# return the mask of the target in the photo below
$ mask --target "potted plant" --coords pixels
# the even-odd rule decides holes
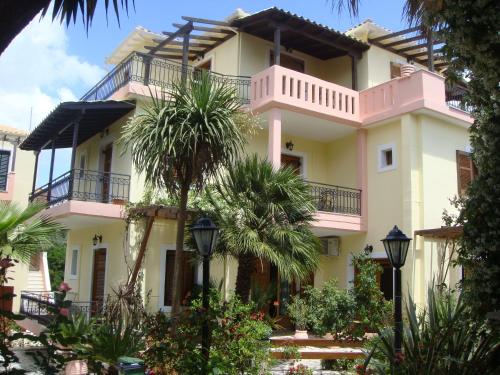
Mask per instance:
[[[297,339],[307,339],[308,335],[307,330],[309,322],[310,309],[309,305],[306,300],[298,296],[292,297],[292,302],[287,305],[287,312],[290,319],[294,324],[296,328],[294,338]]]

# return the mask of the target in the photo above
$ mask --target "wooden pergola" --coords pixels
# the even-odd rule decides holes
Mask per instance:
[[[209,51],[223,43],[241,31],[274,43],[273,55],[275,64],[280,65],[281,50],[296,50],[323,60],[344,56],[349,56],[352,60],[352,88],[357,90],[357,61],[362,57],[362,52],[368,49],[369,45],[335,30],[279,8],[274,7],[241,18],[237,18],[229,22],[184,16],[181,18],[187,23],[173,23],[177,30],[173,32],[164,31],[165,38],[152,40],[157,44],[153,46],[145,46],[151,57],[158,57],[181,60],[183,69],[183,77],[187,77],[187,66],[189,62],[203,57]]]
[[[439,228],[417,230],[414,232],[415,236],[420,236],[428,238],[440,239],[444,239],[455,240],[462,236],[463,232],[463,226],[443,226]]]
[[[375,38],[369,39],[369,42],[377,46],[399,55],[405,58],[409,62],[413,61],[427,66],[430,71],[441,70],[446,68],[448,64],[442,57],[442,53],[443,41],[437,38],[435,34],[430,30],[425,30],[420,26],[416,26],[410,28],[386,34]]]

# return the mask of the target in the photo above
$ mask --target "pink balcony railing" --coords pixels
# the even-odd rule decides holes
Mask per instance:
[[[437,74],[423,70],[419,70],[406,77],[397,78],[362,91],[360,93],[360,109],[361,107],[360,119],[363,125],[366,125],[404,114],[423,109],[427,109],[471,123],[472,119],[470,115],[463,111],[450,107],[447,103],[445,93],[445,87],[444,78]]]
[[[251,109],[257,111],[264,111],[271,107],[276,106],[298,112],[318,115],[325,118],[350,123],[359,123],[359,92],[344,87],[312,76],[275,65],[251,77]]]

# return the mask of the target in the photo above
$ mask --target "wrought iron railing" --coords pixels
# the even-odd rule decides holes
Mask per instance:
[[[21,291],[21,298],[20,313],[45,325],[49,324],[58,312],[56,300],[58,298],[62,298],[62,294],[59,292],[35,291]],[[101,314],[103,310],[103,303],[100,301],[90,301],[86,302],[78,301],[72,301],[69,310],[69,314],[72,315],[82,314],[89,318]]]
[[[361,216],[361,190],[357,189],[312,182],[308,182],[311,188],[311,192],[317,209],[320,211]]]
[[[460,87],[456,87],[446,91],[446,95],[445,99],[448,106],[457,109],[471,113],[473,108],[465,103],[464,98],[467,92],[467,89]]]
[[[182,64],[178,62],[138,52],[133,52],[112,70],[80,99],[83,101],[107,100],[110,96],[130,82],[139,82],[146,86],[150,85],[164,89],[168,89],[181,82],[183,70]],[[250,91],[251,77],[226,75],[210,72],[209,75],[213,82],[226,84],[234,88],[244,105],[250,103]],[[198,78],[201,70],[188,66],[186,76],[188,81]]]
[[[73,169],[54,179],[51,183],[47,183],[30,194],[30,201],[47,202],[51,205],[67,200],[89,201],[107,203],[123,203],[129,200],[130,180],[130,175],[78,169]]]
[[[35,320],[45,325],[51,322],[54,316],[54,310],[56,306],[55,302],[55,298],[57,298],[56,292],[38,291],[22,291],[21,296],[20,313]]]

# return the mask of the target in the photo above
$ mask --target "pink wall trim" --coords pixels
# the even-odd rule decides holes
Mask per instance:
[[[276,170],[281,167],[281,111],[275,108],[270,111],[269,116],[269,130],[268,153],[268,159]]]
[[[365,126],[391,118],[422,109],[428,109],[449,116],[467,123],[472,124],[473,118],[465,112],[449,108],[445,100],[445,89],[444,78],[434,73],[423,70],[419,70],[406,77],[397,78],[365,90],[360,92],[361,119],[363,127]]]
[[[262,112],[275,107],[316,116],[330,120],[341,121],[346,124],[356,126],[359,122],[359,93],[351,89],[311,76],[275,65],[253,76],[251,82],[251,109],[256,112]]]
[[[129,95],[138,95],[142,96],[151,97],[151,94],[159,98],[165,94],[165,90],[160,87],[151,85],[146,86],[141,83],[137,82],[130,82],[118,90],[112,95],[110,96],[109,100],[122,100],[126,99]]]
[[[349,231],[353,231],[358,232],[363,231],[362,226],[362,220],[360,216],[345,215],[333,213],[319,211],[315,213],[314,218],[315,220],[312,225],[315,228],[335,229]]]
[[[7,184],[6,191],[0,192],[0,201],[12,201],[13,197],[13,194],[15,186],[15,172],[10,172],[8,175],[7,180]]]
[[[368,193],[367,160],[367,133],[366,129],[359,129],[357,132],[357,183],[358,187],[361,191],[361,217],[362,219],[361,224],[362,230],[366,230],[367,226],[368,214],[367,206],[368,208],[367,199]]]
[[[90,202],[71,200],[63,202],[59,205],[48,208],[45,213],[55,219],[72,215],[77,215],[98,217],[122,219],[126,216],[122,205],[108,203]]]

